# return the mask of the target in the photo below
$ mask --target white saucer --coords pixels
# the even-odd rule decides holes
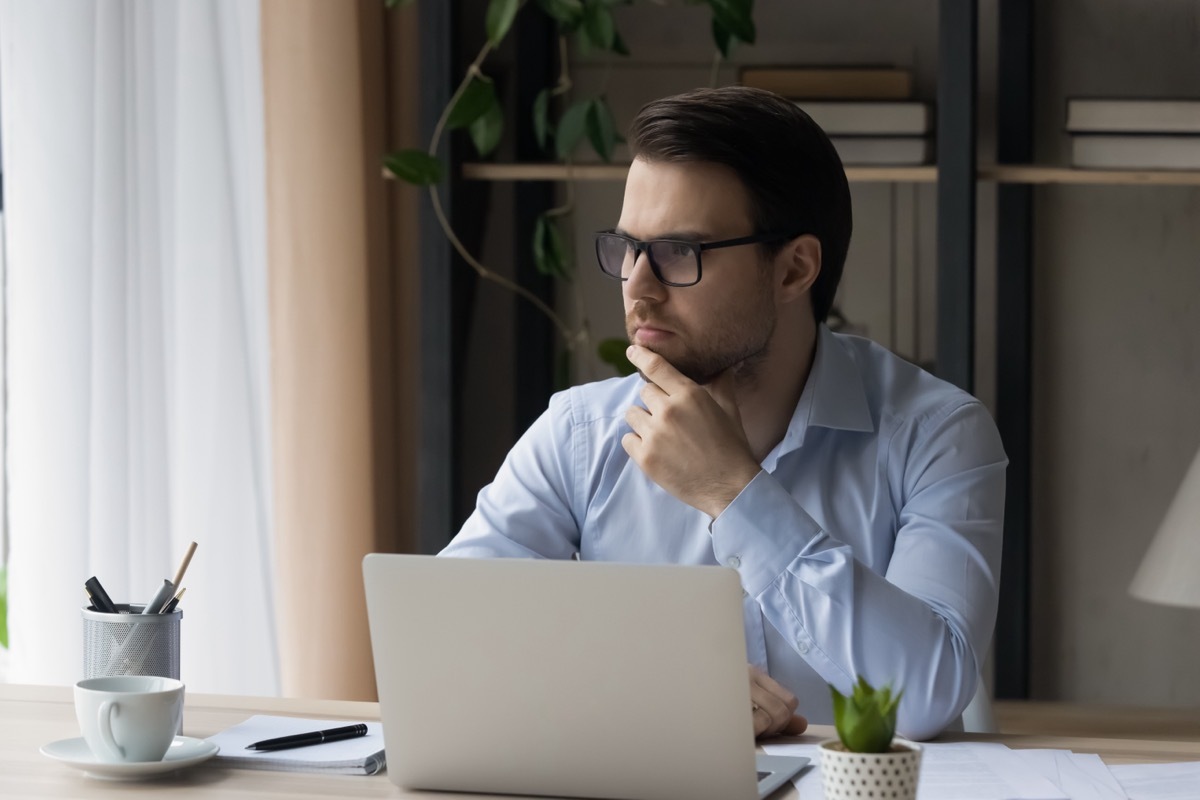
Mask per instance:
[[[102,762],[96,759],[85,740],[79,737],[56,741],[41,747],[40,752],[49,757],[82,770],[90,777],[111,780],[134,780],[150,778],[197,764],[214,756],[220,750],[218,746],[206,740],[183,736],[176,736],[162,761],[146,762]]]

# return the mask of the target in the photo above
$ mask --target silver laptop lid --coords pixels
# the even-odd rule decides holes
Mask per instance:
[[[735,800],[757,798],[753,732],[743,633],[741,589],[737,574],[727,568],[504,559],[486,560],[371,554],[363,564],[375,668],[391,780],[407,788],[654,800],[684,797]]]

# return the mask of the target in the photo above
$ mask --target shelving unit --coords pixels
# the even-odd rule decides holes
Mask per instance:
[[[1142,185],[1200,185],[1200,171],[1093,170],[1077,169],[1063,166],[1030,164],[993,164],[978,167],[976,174],[977,181],[1018,184]],[[577,181],[624,181],[629,165],[626,163],[569,165],[554,163],[484,163],[470,162],[463,165],[461,174],[464,180],[504,182],[515,181],[550,182]],[[893,167],[847,166],[846,173],[850,182],[917,183],[933,183],[937,181],[937,166]]]
[[[973,389],[975,333],[975,198],[979,182],[996,183],[997,346],[996,418],[1010,458],[1000,605],[994,649],[996,694],[1002,698],[1023,698],[1029,695],[1031,427],[1032,340],[1031,336],[1033,185],[1200,185],[1200,172],[1089,170],[1033,163],[1033,0],[1007,0],[999,5],[997,96],[997,164],[978,164],[976,123],[978,0],[938,0],[937,165],[909,167],[848,167],[851,182],[936,184],[937,190],[937,374],[969,391]],[[436,550],[452,516],[445,506],[453,471],[453,433],[445,410],[458,389],[450,380],[448,328],[450,297],[446,276],[451,269],[451,254],[431,213],[426,215],[422,235],[423,336],[421,354],[424,365],[422,412],[436,424],[425,428],[421,455],[423,496],[427,501],[420,520],[423,550]],[[456,181],[514,182],[523,199],[516,204],[524,219],[513,219],[518,241],[528,241],[527,228],[538,205],[545,204],[553,181],[619,182],[625,179],[628,164],[465,163],[451,152],[449,159]],[[422,9],[422,70],[428,77],[424,106],[429,130],[446,100],[453,79],[447,54],[454,45],[452,18],[456,3],[437,3]],[[534,32],[519,47],[518,84],[526,95],[545,84],[544,32]],[[518,369],[517,384],[544,388],[551,366],[540,343]],[[529,275],[527,247],[512,254],[521,274]],[[524,406],[537,406],[539,388],[524,393]],[[518,147],[517,162],[538,150]]]

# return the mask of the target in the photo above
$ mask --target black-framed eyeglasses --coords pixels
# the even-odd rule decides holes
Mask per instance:
[[[712,242],[701,242],[672,239],[639,240],[612,230],[596,232],[595,237],[596,254],[600,268],[606,275],[623,281],[628,280],[640,253],[645,252],[653,274],[664,286],[685,287],[698,283],[702,275],[702,252],[708,250],[785,240],[801,235],[797,233],[777,233],[759,234]]]

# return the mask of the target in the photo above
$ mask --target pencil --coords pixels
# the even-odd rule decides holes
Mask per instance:
[[[183,577],[189,565],[198,544],[194,540],[190,545],[176,574],[172,583],[174,587],[179,587]]]

